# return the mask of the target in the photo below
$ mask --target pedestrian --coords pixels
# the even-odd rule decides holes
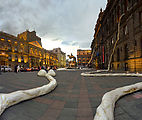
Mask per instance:
[[[14,70],[15,73],[17,73],[17,65],[15,65]]]
[[[17,72],[21,71],[20,70],[20,66],[18,64],[17,68]]]
[[[5,70],[6,66],[4,66],[4,72],[7,72]]]
[[[40,66],[38,66],[38,70],[40,70]]]
[[[42,66],[41,69],[44,69],[44,66]]]

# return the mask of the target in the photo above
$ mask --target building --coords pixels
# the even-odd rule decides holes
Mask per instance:
[[[23,40],[26,42],[27,42],[28,47],[27,51],[28,49],[28,66],[26,67],[36,67],[44,65],[42,64],[45,63],[45,53],[46,51],[42,48],[41,41],[41,37],[40,39],[37,35],[36,37],[36,32],[34,31],[31,32],[27,30],[25,32],[18,34],[18,39]]]
[[[55,48],[51,51],[56,54],[57,54],[58,62],[58,67],[66,67],[66,53],[62,52],[61,49],[62,48]]]
[[[140,0],[108,0],[106,8],[103,12],[101,8],[98,18],[95,28],[95,31],[94,38],[91,45],[92,53],[93,56],[92,63],[95,67],[100,69],[103,68],[107,68],[108,66],[109,60],[111,63],[111,69],[117,70],[134,71],[142,71],[142,1]],[[116,47],[114,47],[117,40],[118,40]],[[114,55],[113,53],[112,55],[113,50],[114,48]]]
[[[26,31],[17,35],[17,37],[9,34],[8,33],[0,32],[0,65],[4,65],[9,66],[14,70],[14,66],[19,65],[19,66],[27,68],[27,67],[31,68],[32,67],[44,66],[47,67],[53,66],[57,67],[58,63],[58,61],[57,54],[54,53],[50,51],[43,48],[41,42],[41,38],[37,36],[35,31],[29,32],[31,31],[26,30]]]
[[[88,63],[91,57],[91,50],[84,50],[78,49],[77,52],[77,63],[78,67],[83,67],[87,66]]]
[[[58,55],[57,54],[52,52],[53,51],[49,51],[49,62],[48,66],[56,67],[57,68],[59,63],[58,62]]]
[[[19,39],[15,36],[8,34],[9,33],[0,32],[0,64],[2,65],[6,65],[11,67],[14,68],[14,66],[20,64],[18,65],[27,66],[28,62],[28,43],[22,39]]]

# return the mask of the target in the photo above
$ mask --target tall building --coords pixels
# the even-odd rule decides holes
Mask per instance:
[[[41,42],[41,38],[37,36],[35,31],[29,32],[31,31],[26,30],[25,32],[18,34],[18,36],[17,37],[9,34],[8,33],[0,32],[0,65],[4,65],[9,66],[14,70],[14,66],[17,65],[19,65],[23,67],[30,67],[28,68],[42,66],[48,67],[53,66],[57,67],[58,65],[58,61],[57,54],[54,53],[50,51],[43,48]]]
[[[66,53],[62,52],[61,49],[62,48],[55,48],[51,51],[56,54],[57,54],[58,62],[58,67],[66,67]]]
[[[111,65],[111,69],[119,70],[134,71],[142,71],[142,1],[140,0],[108,0],[108,2],[105,10],[103,12],[101,8],[98,18],[95,28],[95,31],[94,38],[91,45],[92,52],[93,56],[92,63],[96,68],[107,68],[113,51],[114,48],[114,53],[112,56]],[[115,48],[114,46],[116,42],[117,39],[118,41]]]
[[[87,66],[88,63],[91,57],[91,50],[84,50],[78,49],[77,52],[77,61],[78,67],[83,67]]]

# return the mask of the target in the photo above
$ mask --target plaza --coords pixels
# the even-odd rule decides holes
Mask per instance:
[[[75,71],[55,71],[57,75],[56,75],[55,79],[56,79],[58,84],[54,91],[50,92],[50,93],[43,96],[38,97],[31,100],[25,101],[11,107],[5,110],[3,114],[0,116],[0,120],[16,120],[14,119],[23,120],[93,120],[96,110],[100,103],[102,98],[105,93],[119,87],[130,85],[135,83],[142,82],[141,77],[84,77],[80,75],[83,72],[87,72],[82,70],[77,70]],[[9,72],[7,73],[3,73],[0,76],[0,89],[1,93],[8,93],[13,92],[19,90],[24,90],[33,88],[41,86],[49,83],[46,78],[37,76],[37,72],[23,72],[17,73]],[[116,120],[141,120],[142,106],[142,92],[139,91],[132,94],[122,97],[116,104],[116,108],[114,114]]]

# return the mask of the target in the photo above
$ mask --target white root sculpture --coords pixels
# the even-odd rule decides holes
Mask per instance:
[[[133,77],[142,77],[142,74],[137,73],[139,74],[131,73],[98,73],[92,74],[89,72],[85,72],[87,73],[81,73],[82,76],[86,76],[95,77],[101,77],[112,76],[116,77],[114,76],[120,76]]]
[[[51,76],[55,76],[57,74],[52,70],[51,69],[48,73],[44,70],[40,70],[38,73],[38,76],[43,76],[45,77],[50,81],[49,84],[41,86],[42,87],[39,87],[27,90],[21,90],[6,94],[2,93],[1,95],[0,93],[0,116],[4,111],[5,109],[13,105],[23,101],[26,100],[32,99],[32,98],[40,96],[48,93],[54,89],[55,89],[56,85],[57,87],[57,83],[56,80]]]
[[[115,102],[121,97],[127,94],[129,94],[142,89],[142,82],[138,83],[131,85],[119,88],[116,89],[106,93],[106,95],[105,93],[102,99],[102,102],[101,103],[97,109],[96,114],[94,118],[94,120],[114,120],[113,111],[114,113]]]

